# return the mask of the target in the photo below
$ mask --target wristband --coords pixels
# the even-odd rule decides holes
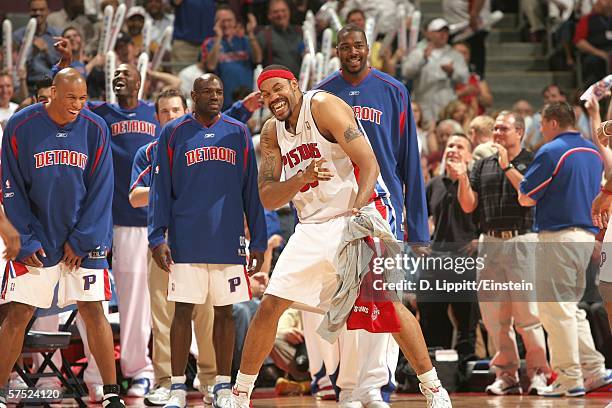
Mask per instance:
[[[503,170],[504,174],[505,173],[510,170],[514,168],[514,165],[512,163],[508,163],[510,164],[504,169]]]

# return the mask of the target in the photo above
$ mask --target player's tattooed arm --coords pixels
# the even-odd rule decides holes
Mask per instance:
[[[358,138],[363,136],[362,132],[360,131],[356,125],[352,124],[348,126],[344,132],[344,137],[347,143],[349,143],[354,140]]]
[[[370,145],[359,128],[352,108],[339,98],[331,94],[321,92],[313,96],[312,113],[319,129],[332,137],[344,151],[350,159],[359,169],[358,192],[355,200],[354,207],[359,209],[367,204],[376,183],[379,172],[378,163]]]

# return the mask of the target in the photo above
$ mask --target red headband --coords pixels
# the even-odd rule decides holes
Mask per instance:
[[[262,72],[259,76],[257,80],[257,85],[260,90],[262,82],[268,79],[273,78],[282,78],[290,80],[296,80],[296,79],[293,73],[287,70],[281,69],[273,69],[275,70],[270,70]]]

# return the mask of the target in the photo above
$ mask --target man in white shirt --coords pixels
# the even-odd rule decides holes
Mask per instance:
[[[6,121],[10,118],[19,105],[11,101],[12,96],[13,98],[14,90],[12,76],[6,72],[2,72],[0,75],[0,124]]]

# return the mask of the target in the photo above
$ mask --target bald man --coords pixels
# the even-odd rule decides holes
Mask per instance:
[[[213,406],[222,407],[231,402],[231,371],[235,334],[232,312],[232,304],[250,300],[251,296],[245,264],[247,247],[244,221],[245,215],[250,233],[249,255],[249,271],[258,272],[263,261],[263,254],[267,247],[266,220],[257,187],[257,166],[250,133],[244,124],[220,112],[223,102],[223,83],[215,74],[205,74],[194,81],[192,93],[194,111],[170,122],[164,128],[159,140],[157,156],[153,167],[156,171],[152,188],[156,193],[150,198],[149,215],[151,219],[149,245],[153,252],[153,258],[159,267],[169,273],[168,300],[175,302],[175,312],[171,328],[171,393],[166,407],[182,408],[186,406],[185,372],[191,340],[191,317],[195,304],[203,304],[210,297],[214,310],[213,341],[216,355],[217,375],[213,392]],[[253,269],[253,260],[258,261]]]
[[[160,127],[153,104],[137,99],[141,83],[140,74],[133,64],[120,64],[115,70],[112,85],[118,103],[94,102],[88,103],[88,108],[104,119],[111,133],[111,143],[114,171],[114,192],[112,202],[113,228],[113,274],[115,279],[121,330],[120,334],[121,356],[120,364],[123,376],[133,379],[126,395],[134,397],[144,397],[151,391],[154,374],[152,362],[149,356],[149,342],[151,331],[151,320],[150,297],[147,283],[148,267],[147,228],[147,208],[133,208],[129,201],[129,190],[131,183],[131,168],[138,149],[158,139]],[[54,46],[61,56],[56,68],[66,68],[72,64],[72,54],[69,50],[67,38],[60,38]]]
[[[110,299],[110,285],[106,256],[111,244],[112,225],[111,210],[108,204],[113,194],[113,179],[107,176],[113,171],[108,128],[102,119],[84,108],[87,98],[86,82],[76,70],[68,68],[60,71],[55,78],[51,90],[51,102],[31,105],[9,118],[3,139],[2,166],[4,205],[7,216],[21,236],[22,248],[5,273],[2,286],[2,296],[11,301],[5,322],[0,329],[3,348],[0,354],[0,384],[6,384],[11,369],[21,352],[25,329],[36,308],[49,308],[53,300],[55,288],[59,281],[58,301],[59,307],[76,303],[87,328],[89,346],[99,368],[104,384],[104,406],[114,408],[124,407],[116,381],[112,332],[103,312],[101,301]],[[6,398],[0,389],[0,408],[6,408]]]

